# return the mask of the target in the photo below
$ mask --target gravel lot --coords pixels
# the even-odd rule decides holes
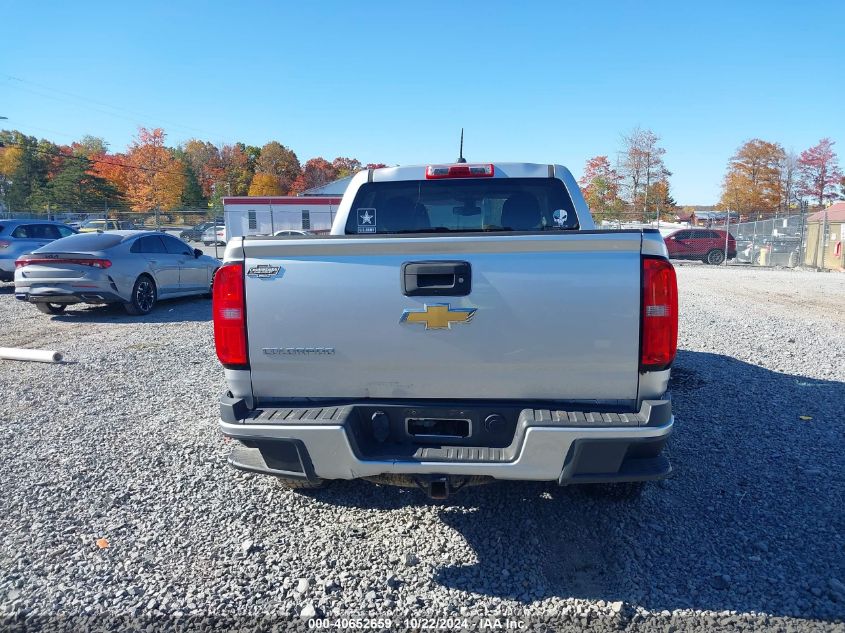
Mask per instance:
[[[681,265],[681,349],[672,377],[677,429],[668,449],[676,470],[672,479],[649,488],[638,501],[609,501],[572,489],[537,484],[499,483],[464,491],[439,504],[418,492],[345,481],[307,496],[286,491],[269,478],[238,473],[224,465],[230,446],[216,431],[216,398],[225,385],[213,351],[208,300],[165,301],[149,318],[132,318],[112,308],[77,308],[52,319],[14,300],[11,286],[0,284],[0,345],[58,349],[72,362],[60,366],[0,361],[0,477],[0,630],[165,628],[266,630],[308,627],[302,615],[390,617],[400,630],[408,617],[511,618],[534,628],[651,631],[710,630],[845,631],[845,334],[841,325],[845,275]]]

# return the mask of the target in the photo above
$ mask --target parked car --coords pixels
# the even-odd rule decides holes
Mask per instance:
[[[207,229],[215,226],[224,224],[223,218],[219,218],[214,221],[203,222],[185,230],[181,231],[179,237],[187,242],[195,241],[198,242],[202,241],[204,233]]]
[[[15,262],[18,257],[41,247],[55,240],[75,234],[75,230],[58,221],[28,220],[0,220],[0,281],[10,281],[14,280]]]
[[[210,227],[205,230],[202,236],[202,241],[205,246],[210,246],[216,244],[221,246],[225,246],[227,241],[226,236],[226,230],[224,225],[216,225]]]
[[[60,314],[69,305],[77,303],[96,304],[121,303],[130,315],[148,314],[159,299],[210,294],[215,271],[220,265],[217,259],[205,255],[175,237],[158,232],[133,230],[101,233],[82,233],[57,240],[17,259],[15,274],[15,294],[17,299],[32,303],[45,314]]]
[[[272,234],[275,236],[312,236],[315,234],[311,232],[306,230],[287,229],[289,230],[279,230]]]
[[[745,236],[740,236],[736,238],[737,252],[735,261],[742,263],[752,263],[753,259],[753,255],[755,248],[755,242],[751,237]]]
[[[720,230],[690,228],[692,229],[682,229],[669,234],[664,239],[670,259],[700,260],[708,264],[717,265],[725,262],[726,248],[726,231]],[[737,248],[735,239],[732,235],[728,235],[727,244],[727,259],[734,259],[737,255]]]
[[[134,230],[135,226],[133,222],[129,221],[123,221],[111,219],[91,219],[82,223],[79,228],[80,233],[98,232],[118,230]]]
[[[752,240],[748,239],[738,242],[737,261],[761,265],[796,267],[799,263],[801,240],[800,236],[757,236]]]
[[[78,214],[76,215],[65,219],[64,222],[67,226],[69,226],[75,230],[78,231],[82,224],[87,220],[87,216],[83,214]]]

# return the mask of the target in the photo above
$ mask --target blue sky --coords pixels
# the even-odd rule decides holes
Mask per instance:
[[[347,2],[106,2],[40,3],[0,0],[0,115],[8,117],[3,126],[65,144],[87,133],[104,137],[114,150],[123,150],[140,125],[166,128],[170,145],[195,137],[218,143],[240,141],[258,146],[273,138],[291,147],[301,158],[355,156],[365,162],[420,163],[450,161],[456,156],[459,129],[465,127],[467,159],[563,163],[579,177],[587,157],[604,153],[615,159],[621,134],[638,125],[661,135],[675,197],[682,205],[715,203],[728,158],[743,141],[757,136],[800,152],[827,135],[845,159],[845,48],[840,27],[845,23],[845,2],[590,2]]]

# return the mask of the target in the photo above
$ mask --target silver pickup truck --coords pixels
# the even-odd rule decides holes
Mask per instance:
[[[241,469],[275,475],[290,487],[318,487],[333,479],[367,478],[376,482],[418,486],[436,499],[463,486],[497,479],[555,481],[562,485],[588,483],[626,494],[637,494],[644,482],[665,477],[672,469],[662,450],[674,423],[666,392],[677,339],[677,285],[662,238],[656,230],[598,231],[571,172],[559,165],[513,163],[455,164],[373,169],[352,178],[328,236],[246,237],[230,240],[214,283],[213,314],[216,349],[229,387],[220,400],[221,432],[239,441],[229,463]]]

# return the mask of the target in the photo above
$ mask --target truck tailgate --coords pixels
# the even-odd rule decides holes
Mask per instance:
[[[256,398],[401,398],[555,400],[632,400],[637,398],[639,351],[641,233],[633,232],[385,237],[334,237],[307,239],[244,239],[248,341],[253,393]],[[465,296],[405,296],[401,268],[406,262],[467,261],[471,269],[471,292]]]

